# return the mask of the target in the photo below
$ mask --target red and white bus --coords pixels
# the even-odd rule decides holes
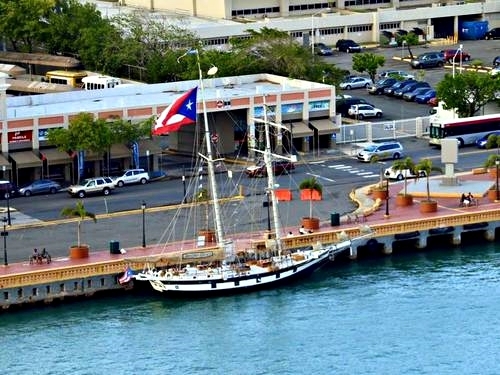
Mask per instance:
[[[466,145],[474,144],[478,138],[482,137],[494,131],[500,130],[500,113],[480,116],[473,117],[450,119],[440,119],[439,116],[432,116],[430,120],[429,135],[430,137],[429,144],[435,146],[441,146],[441,139],[448,139],[453,138],[457,140],[459,147]]]

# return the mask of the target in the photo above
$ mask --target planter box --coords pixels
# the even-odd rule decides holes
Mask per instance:
[[[276,199],[279,201],[291,201],[292,199],[292,194],[291,190],[287,189],[278,189],[276,190],[275,191]]]
[[[306,230],[318,230],[320,227],[320,222],[319,218],[315,218],[305,217],[303,218],[302,219],[302,224]]]
[[[429,201],[425,200],[420,202],[420,212],[423,213],[437,212],[438,204],[437,206],[437,201],[432,201],[434,200]]]
[[[70,259],[79,259],[88,258],[89,256],[89,246],[87,245],[82,245],[78,246],[71,246],[69,250],[70,250]]]
[[[497,200],[497,192],[494,188],[493,190],[488,190],[487,192],[487,196],[489,200],[493,202]]]
[[[406,195],[399,194],[397,195],[396,196],[396,206],[403,207],[409,206],[413,205],[413,196],[408,194]]]
[[[310,200],[317,201],[322,200],[322,196],[317,190],[309,189],[301,189],[300,192],[300,199],[303,200]]]
[[[386,189],[381,190],[379,189],[373,189],[372,191],[372,195],[374,199],[386,200],[388,196],[387,191]]]

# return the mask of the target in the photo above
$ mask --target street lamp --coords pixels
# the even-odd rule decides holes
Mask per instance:
[[[500,161],[497,156],[497,159],[495,160],[496,172],[496,201],[499,201],[500,199],[499,192],[500,194],[499,187],[499,169]]]
[[[186,180],[184,170],[183,171],[182,179],[183,187],[183,197],[182,202],[183,204],[186,203]]]
[[[313,58],[314,56],[314,50],[315,34],[314,21],[314,17],[325,12],[331,11],[330,10],[330,8],[325,8],[321,10],[316,12],[311,15],[311,51]]]
[[[4,242],[3,240],[4,250],[4,266],[8,266],[7,253],[7,239],[8,233],[6,230],[7,221],[8,221],[6,217],[3,217],[3,230],[1,233],[2,238],[3,236]]]
[[[9,226],[11,226],[11,220],[10,203],[10,192],[6,192],[5,195],[7,206],[7,221]]]
[[[460,52],[460,66],[459,64],[460,69],[459,69],[461,73],[462,61],[462,52],[463,46],[464,45],[460,44],[458,49],[456,51],[453,57],[452,66],[452,76],[454,79],[455,75],[455,61],[456,57]]]
[[[407,40],[403,40],[402,42],[401,53],[401,61],[405,60],[404,59],[404,52],[406,41]]]
[[[142,247],[144,248],[146,247],[146,243],[145,226],[145,218],[146,202],[144,201],[143,200],[141,204],[142,214]]]
[[[389,211],[389,178],[386,177],[386,209],[384,217],[387,218],[390,216]]]

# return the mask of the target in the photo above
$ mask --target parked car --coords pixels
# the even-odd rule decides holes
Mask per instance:
[[[411,80],[398,81],[393,85],[384,89],[384,94],[389,96],[393,95],[395,91],[407,85],[411,84],[415,82],[412,78]]]
[[[54,194],[60,191],[62,187],[59,183],[48,179],[42,179],[40,180],[35,180],[29,184],[25,185],[18,189],[18,194],[22,196],[26,196],[27,197],[36,194]]]
[[[353,97],[349,97],[351,98],[347,98],[340,100],[336,101],[336,113],[339,113],[344,116],[348,116],[348,113],[349,109],[352,105],[359,104],[368,104],[373,106],[374,105],[368,102],[363,98]]]
[[[348,111],[348,115],[354,118],[360,119],[360,120],[365,118],[368,117],[374,117],[378,118],[382,117],[383,113],[384,112],[380,109],[368,104],[357,104],[351,106]]]
[[[73,185],[68,188],[68,192],[72,197],[76,197],[83,198],[88,195],[95,194],[102,194],[106,196],[110,194],[115,187],[115,186],[111,177],[98,177],[94,178],[89,178],[84,180],[78,185]]]
[[[437,107],[439,103],[439,101],[437,97],[432,97],[432,98],[428,100],[427,104],[432,107]]]
[[[500,56],[496,56],[493,60],[493,66],[496,67],[500,66]]]
[[[434,89],[421,94],[416,96],[414,100],[415,100],[415,102],[422,104],[428,104],[428,103],[432,98],[436,97],[436,92]]]
[[[386,142],[382,143],[373,143],[366,146],[357,154],[357,160],[365,162],[370,162],[377,158],[378,160],[391,159],[400,159],[403,155],[403,146],[398,142]]]
[[[395,84],[395,83],[399,81],[395,78],[390,77],[388,78],[384,78],[367,88],[368,93],[374,95],[379,95],[383,93],[385,88],[389,87]]]
[[[403,99],[406,101],[414,101],[414,100],[417,95],[425,94],[424,93],[431,90],[433,89],[430,87],[419,87],[411,91],[407,92],[403,94]]]
[[[448,49],[446,50],[442,50],[441,53],[443,53],[444,59],[446,62],[451,63],[454,61],[457,62],[463,61],[468,62],[471,58],[470,54],[462,50],[458,49]]]
[[[357,77],[352,77],[346,81],[340,83],[339,86],[342,89],[351,90],[349,89],[363,88],[367,88],[374,83],[373,82],[370,78],[355,76]]]
[[[402,80],[415,79],[415,76],[405,71],[401,70],[387,70],[379,73],[379,78],[385,78],[390,77],[397,78],[401,78]]]
[[[352,40],[348,39],[341,39],[337,41],[336,46],[337,50],[340,51],[350,53],[356,52],[360,52],[363,48],[357,43]]]
[[[426,87],[430,87],[429,83],[422,81],[414,81],[414,82],[394,91],[393,96],[400,98],[402,98],[405,93],[415,90],[417,88]]]
[[[493,39],[499,39],[500,37],[500,27],[495,28],[491,29],[485,34],[484,39],[488,40]]]
[[[497,66],[491,69],[489,73],[491,76],[495,76],[499,75],[500,71],[500,65],[498,66]]]
[[[314,43],[314,50],[317,55],[324,56],[331,56],[333,53],[332,49],[324,44],[325,43]]]
[[[385,169],[384,174],[385,178],[400,181],[404,179],[417,178],[426,177],[426,172],[424,170],[416,172],[409,169],[397,170],[392,167],[389,168]]]
[[[119,176],[113,178],[113,182],[115,186],[122,187],[129,184],[146,184],[150,179],[149,173],[142,169],[128,169],[130,170],[125,170],[123,174]]]
[[[285,160],[276,160],[272,162],[272,167],[274,175],[279,175],[289,173],[295,169],[295,164],[289,161]],[[267,176],[267,170],[265,165],[263,162],[259,162],[258,164],[247,167],[245,171],[248,177],[263,177]]]
[[[411,60],[410,64],[412,68],[417,69],[437,67],[443,67],[445,62],[443,53],[439,52],[428,52],[419,55],[415,58]]]
[[[0,180],[0,199],[7,199],[7,194],[9,198],[15,197],[17,194],[17,188],[15,184],[7,180]]]
[[[485,148],[488,140],[489,136],[493,135],[500,136],[500,131],[493,131],[495,132],[491,132],[482,137],[478,138],[475,143],[478,148]]]

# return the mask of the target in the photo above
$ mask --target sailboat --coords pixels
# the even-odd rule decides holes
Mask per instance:
[[[145,281],[150,283],[153,289],[169,294],[198,295],[213,295],[223,293],[232,293],[272,287],[296,279],[312,272],[325,264],[336,254],[351,247],[351,240],[347,239],[328,244],[319,243],[312,234],[299,234],[291,237],[283,235],[280,223],[272,163],[275,158],[286,158],[271,152],[270,125],[264,110],[265,151],[261,151],[267,171],[267,187],[266,192],[272,208],[272,226],[266,231],[261,231],[257,236],[247,233],[230,238],[224,232],[220,205],[217,190],[213,155],[204,97],[203,82],[200,69],[200,83],[204,114],[204,140],[206,144],[206,155],[199,154],[207,164],[207,171],[211,189],[215,240],[213,244],[202,244],[197,247],[194,241],[191,250],[178,243],[179,251],[165,255],[167,266],[158,268],[154,262],[150,263],[140,272],[133,277],[140,282]]]

